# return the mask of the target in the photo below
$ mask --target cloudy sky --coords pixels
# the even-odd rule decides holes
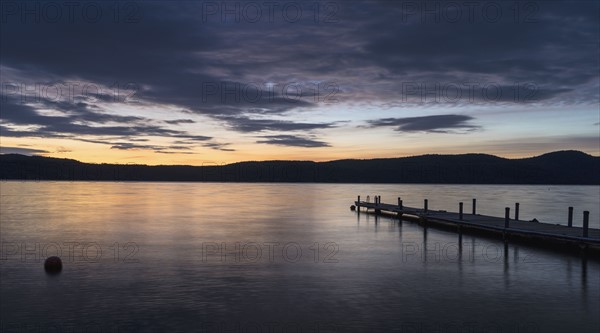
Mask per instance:
[[[530,156],[556,150],[575,149],[600,156],[599,5],[598,1],[425,1],[380,0],[346,1],[177,1],[117,2],[95,1],[2,2],[0,52],[1,95],[0,134],[2,153],[34,154],[96,162],[197,165],[252,160],[284,159],[321,160],[404,156],[431,153],[487,153],[510,157]]]

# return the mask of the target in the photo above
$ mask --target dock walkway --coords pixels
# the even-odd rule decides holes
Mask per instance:
[[[398,204],[388,204],[380,202],[380,197],[375,196],[375,202],[360,201],[360,196],[354,203],[360,215],[360,208],[379,214],[385,214],[397,216],[403,219],[410,219],[415,220],[424,225],[442,225],[455,228],[460,232],[464,230],[478,230],[498,234],[506,239],[513,238],[524,238],[533,239],[544,242],[568,244],[586,248],[590,247],[596,250],[600,250],[600,229],[588,228],[589,213],[584,213],[584,227],[579,227],[545,223],[534,221],[524,221],[509,217],[510,213],[509,207],[505,211],[505,217],[500,217],[460,212],[452,212],[441,210],[427,210],[427,201],[425,200],[424,208],[405,207],[399,197]],[[516,213],[518,219],[518,207]]]

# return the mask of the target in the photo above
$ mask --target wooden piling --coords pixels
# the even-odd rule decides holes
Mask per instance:
[[[573,223],[573,207],[568,207],[568,227],[572,227]]]
[[[424,199],[424,212],[427,212],[428,210],[428,199]]]
[[[589,211],[584,211],[583,214],[583,237],[586,238],[588,237],[589,223]]]
[[[505,228],[509,228],[509,223],[510,209],[509,207],[505,207],[505,222],[504,224]]]
[[[518,221],[519,219],[519,209],[520,205],[517,201],[517,203],[515,203],[515,220]]]
[[[472,215],[476,215],[476,200],[474,197],[472,200]]]
[[[399,210],[397,214],[398,214],[398,218],[400,218],[401,220],[403,213],[402,214],[403,207],[403,200],[402,202],[401,197],[398,197],[398,206]]]
[[[463,220],[463,202],[460,202],[459,205],[459,220]]]

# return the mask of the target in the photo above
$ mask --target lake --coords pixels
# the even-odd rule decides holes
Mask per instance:
[[[596,257],[585,260],[576,255],[546,250],[484,237],[463,235],[460,242],[457,233],[430,228],[426,230],[411,222],[353,212],[349,208],[358,195],[382,195],[382,202],[394,203],[399,195],[407,206],[421,207],[424,198],[429,199],[429,209],[457,210],[460,200],[469,212],[471,198],[477,198],[478,213],[503,216],[504,208],[519,201],[521,219],[566,224],[567,206],[575,206],[575,225],[581,226],[583,210],[590,210],[590,227],[600,228],[600,186],[580,186],[345,184],[88,182],[10,182],[0,182],[1,272],[0,308],[2,332],[365,332],[598,332],[600,325],[600,264]],[[64,266],[61,274],[47,275],[42,267],[44,258],[60,254]]]

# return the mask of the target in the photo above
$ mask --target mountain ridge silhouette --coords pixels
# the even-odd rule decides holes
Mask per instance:
[[[488,154],[474,153],[452,155],[442,154],[431,154],[392,158],[358,159],[345,159],[322,162],[289,160],[253,161],[239,162],[217,166],[161,165],[90,163],[69,159],[13,154],[0,154],[0,180],[88,180],[117,181],[213,181],[236,182],[312,182],[335,183],[425,183],[448,184],[555,184],[596,185],[600,184],[600,158],[575,150],[552,152],[533,157],[510,159]]]

